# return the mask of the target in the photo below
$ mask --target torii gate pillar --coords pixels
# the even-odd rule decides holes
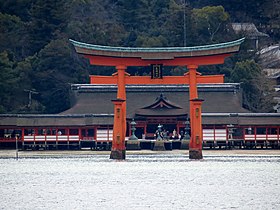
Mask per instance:
[[[126,148],[125,147],[126,122],[126,95],[125,84],[126,86],[125,79],[125,74],[126,66],[122,65],[118,65],[120,66],[116,66],[117,72],[117,83],[118,87],[117,96],[117,100],[111,100],[114,104],[114,117],[113,136],[112,147],[111,152],[110,159],[125,159]]]
[[[190,100],[190,107],[191,116],[190,120],[191,124],[191,138],[189,146],[189,159],[201,159],[203,158],[202,151],[202,122],[201,111],[202,99],[192,99],[194,100]]]
[[[124,131],[123,124],[123,118],[125,117],[123,114],[123,108],[122,108],[125,101],[126,100],[118,99],[120,98],[111,101],[114,103],[114,116],[113,135],[112,148],[111,150],[110,159],[125,159],[126,153],[124,136],[125,136],[123,132]]]
[[[123,113],[122,122],[122,127],[123,131],[122,132],[123,136],[121,136],[121,140],[124,141],[125,141],[126,127],[126,88],[125,90],[126,83],[125,79],[126,75],[126,72],[125,71],[127,67],[124,65],[118,65],[117,67],[116,65],[117,73],[117,84],[118,88],[117,93],[117,98],[120,99],[124,100],[124,102],[122,104],[122,115]]]
[[[197,76],[198,74],[196,70],[199,67],[196,65],[188,65],[187,67],[189,70],[189,87],[190,109],[190,117],[191,133],[191,137],[189,147],[189,159],[201,159],[203,158],[202,151],[202,126],[201,109],[202,101],[204,100],[198,99],[197,82]]]

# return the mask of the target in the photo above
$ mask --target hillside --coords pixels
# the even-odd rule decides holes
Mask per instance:
[[[280,39],[280,0],[251,0],[245,1],[209,0],[151,0],[130,1],[126,0],[63,0],[59,1],[45,0],[0,0],[0,106],[0,113],[58,113],[70,107],[70,83],[88,83],[88,74],[102,74],[109,75],[113,73],[114,69],[107,67],[94,67],[89,65],[87,61],[76,54],[69,42],[69,38],[84,42],[103,45],[139,47],[190,46],[223,42],[236,39],[242,36],[235,34],[231,26],[231,22],[253,22],[260,31],[269,35],[271,43],[278,43]],[[248,45],[245,43],[240,54],[226,61],[225,65],[202,68],[200,72],[210,74],[225,74],[227,82],[241,82],[244,89],[244,106],[255,112],[271,111],[272,93],[272,86],[265,78],[259,66],[254,62],[255,53],[248,50]],[[175,75],[184,73],[184,69],[177,67],[165,69],[165,75]],[[147,74],[149,70],[135,67],[127,70],[131,74]]]

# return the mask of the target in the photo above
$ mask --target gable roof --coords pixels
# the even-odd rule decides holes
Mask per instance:
[[[166,96],[165,97],[163,93],[160,93],[160,96],[157,97],[155,101],[151,104],[142,108],[135,110],[135,115],[138,116],[158,116],[162,117],[171,116],[175,117],[180,116],[188,116],[188,112],[179,105],[175,104],[175,103],[168,100]]]
[[[250,38],[265,37],[269,37],[269,35],[259,31],[256,27],[255,24],[251,23],[233,23],[231,24],[233,29],[236,34],[243,34],[247,37]]]
[[[167,97],[165,97],[163,93],[160,93],[160,96],[156,98],[155,102],[150,105],[147,106],[142,108],[143,109],[181,109],[183,108],[178,105],[168,100]]]

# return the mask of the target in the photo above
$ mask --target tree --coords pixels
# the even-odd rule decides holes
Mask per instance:
[[[57,113],[69,108],[70,104],[69,92],[71,83],[86,83],[88,78],[88,74],[87,70],[88,68],[85,63],[80,60],[73,52],[68,41],[63,39],[61,40],[54,40],[52,41],[40,51],[38,55],[32,64],[33,71],[32,76],[32,84],[35,89],[40,93],[40,97],[39,101],[46,107],[46,113]]]
[[[0,12],[16,16],[22,20],[22,21],[26,22],[30,20],[30,11],[31,5],[37,0],[0,0]]]
[[[38,52],[53,39],[61,38],[62,32],[63,31],[68,19],[67,1],[65,0],[58,1],[46,0],[36,0],[30,10],[31,17],[31,21],[29,23],[29,27],[30,41],[31,39],[33,53]]]
[[[17,72],[18,84],[18,90],[16,95],[14,96],[18,102],[18,104],[14,103],[15,107],[15,111],[18,113],[41,113],[45,111],[45,107],[40,103],[38,99],[39,99],[37,90],[33,87],[32,77],[33,71],[32,64],[36,58],[35,56],[31,57],[28,57],[24,60],[17,63],[15,70]],[[31,98],[29,98],[29,94],[31,94]]]
[[[158,27],[162,28],[161,29],[161,32],[163,35],[167,40],[167,46],[191,46],[195,44],[193,41],[195,36],[196,36],[196,32],[194,30],[191,17],[191,7],[187,4],[181,3],[183,4],[176,4],[176,2],[172,1],[170,1],[169,8],[165,15],[165,22],[161,24],[163,25]],[[184,23],[184,18],[185,20],[185,26]]]
[[[224,8],[221,6],[207,6],[200,9],[193,9],[193,19],[195,22],[198,33],[203,36],[201,37],[205,40],[207,40],[207,35],[210,42],[214,42],[217,38],[217,34],[220,32],[224,35],[225,35],[226,23],[228,22],[229,18],[229,14],[225,12]]]
[[[97,44],[104,45],[108,45],[119,46],[122,40],[126,33],[121,22],[117,20],[115,4],[108,0],[97,0],[95,1],[73,1],[68,7],[68,11],[70,15],[65,32],[71,39],[79,40],[79,41]]]
[[[13,70],[13,62],[11,61],[7,52],[4,52],[0,53],[0,90],[1,88],[0,95],[0,113],[1,113],[12,110],[12,101],[11,96],[14,90],[14,86],[16,83],[16,81]]]
[[[265,75],[262,71],[258,64],[257,64],[252,60],[244,60],[246,61],[237,62],[232,72],[231,77],[232,82],[236,82],[241,83],[241,87],[243,88],[243,105],[250,110],[254,112],[269,112],[273,111],[273,104],[274,104],[273,100],[274,92],[273,87],[271,82]]]
[[[21,19],[16,16],[0,13],[0,52],[3,51],[9,51],[9,53],[13,55],[16,60],[21,60],[30,54],[29,52],[28,35],[26,28],[27,27],[26,23],[22,22]]]
[[[188,34],[188,39],[189,43],[192,43],[191,38],[192,33],[190,21],[191,15],[190,7],[186,6],[186,8],[184,4],[179,4],[174,0],[164,0],[160,1],[156,0],[151,0],[129,1],[119,0],[118,2],[117,0],[119,20],[123,23],[124,27],[127,32],[123,42],[127,46],[147,47],[172,46],[183,46],[184,34],[183,20],[184,14],[184,9],[186,12],[186,31]]]
[[[268,34],[277,42],[280,38],[280,1],[278,0],[273,0],[269,1],[266,1],[264,5],[263,17],[264,16],[265,16],[267,20],[267,24],[262,24],[262,26],[266,28]]]

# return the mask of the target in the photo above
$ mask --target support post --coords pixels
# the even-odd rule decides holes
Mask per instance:
[[[118,89],[117,94],[117,98],[120,99],[124,100],[124,102],[122,104],[122,119],[123,129],[122,133],[124,135],[120,137],[123,139],[125,139],[126,131],[126,97],[126,93],[125,84],[126,84],[125,80],[126,72],[125,74],[126,66],[122,65],[119,66],[116,66],[117,72],[117,83]]]
[[[198,74],[196,70],[198,67],[197,65],[190,65],[188,66],[189,72],[189,89],[190,109],[190,117],[191,133],[191,137],[189,147],[189,158],[192,159],[201,159],[203,158],[202,153],[202,129],[201,110],[202,100],[198,99],[197,82],[197,74]]]
[[[113,135],[112,147],[111,150],[110,159],[125,159],[126,152],[125,145],[125,140],[123,132],[124,131],[123,126],[124,128],[123,119],[123,111],[122,107],[125,100],[120,99],[112,100],[113,104],[114,102],[114,116]]]
[[[201,108],[203,100],[201,99],[194,99],[189,101],[193,110],[192,111],[193,116],[192,117],[192,121],[193,121],[191,129],[191,138],[189,148],[189,159],[201,159],[203,158],[202,151],[202,125]]]

